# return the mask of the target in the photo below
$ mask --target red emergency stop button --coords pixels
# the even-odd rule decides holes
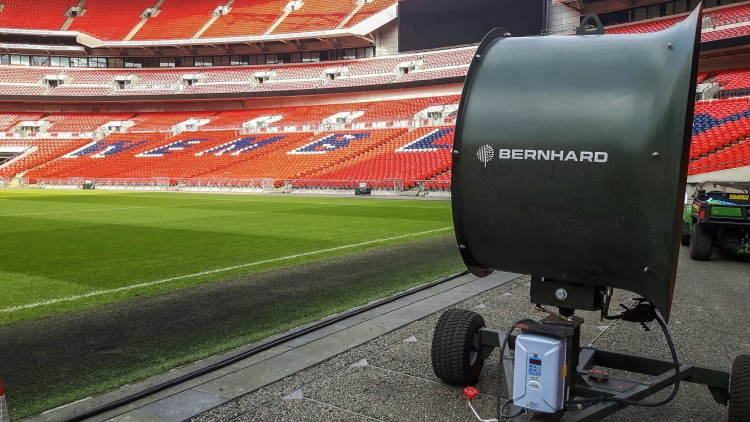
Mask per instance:
[[[464,389],[464,393],[467,399],[467,400],[471,401],[478,393],[478,390],[473,387],[469,386]]]

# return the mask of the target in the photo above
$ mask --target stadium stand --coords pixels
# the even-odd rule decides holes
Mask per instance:
[[[195,84],[190,86],[179,92],[183,94],[200,94],[223,93],[237,93],[250,91],[253,87],[253,85],[249,83],[213,83],[209,84]]]
[[[304,179],[329,182],[324,186],[337,187],[354,187],[359,182],[366,181],[372,183],[396,179],[402,181],[405,188],[413,187],[416,181],[425,180],[444,172],[450,168],[451,162],[451,148],[453,144],[453,127],[422,127],[395,138],[378,147],[364,153],[332,169],[315,172]]]
[[[22,113],[0,113],[0,132],[9,132],[18,124],[23,121],[33,121],[38,120],[45,115],[41,113]]]
[[[102,132],[101,126],[110,121],[133,121],[127,133],[115,133],[90,143],[83,148],[32,169],[27,175],[31,180],[75,178],[165,178],[244,179],[271,178],[276,182],[304,178],[330,179],[346,176],[348,181],[356,178],[362,162],[373,160],[376,177],[405,178],[408,186],[444,172],[449,167],[453,128],[443,126],[419,127],[411,131],[407,129],[421,110],[437,105],[455,105],[460,97],[453,95],[398,100],[214,112],[158,112],[133,115],[128,113],[72,113],[41,115],[0,114],[0,123],[10,130],[21,120],[41,120],[47,123],[39,137],[60,133],[75,136]],[[243,133],[243,124],[262,116],[280,116],[278,120],[262,128],[256,127],[256,133]],[[356,113],[358,117],[350,121],[336,121],[328,119],[341,113]],[[183,125],[188,120],[200,123],[198,132]],[[330,172],[341,165],[343,176]],[[173,136],[179,124],[185,131]],[[420,116],[419,125],[430,125],[429,119],[424,122]],[[306,128],[323,131],[315,134]],[[398,122],[402,127],[388,127]],[[396,164],[383,164],[390,159]]]
[[[284,7],[290,2],[287,0],[235,0],[232,4],[229,12],[225,15],[220,16],[202,33],[201,38],[209,38],[262,35],[284,14]]]
[[[385,84],[392,82],[397,77],[391,73],[390,75],[371,76],[363,77],[355,77],[337,78],[334,80],[327,81],[323,86],[325,88],[346,87],[351,86],[363,86]]]
[[[0,15],[0,27],[9,28],[34,29],[43,30],[60,30],[62,26],[68,18],[65,13],[71,6],[75,6],[78,2],[77,0],[49,0],[39,1],[17,0],[3,0],[4,7]]]
[[[133,117],[133,113],[104,114],[94,113],[80,113],[76,114],[70,113],[65,114],[54,114],[43,119],[52,125],[47,129],[47,132],[82,132],[87,133],[96,131],[100,127],[110,121],[120,121],[127,120]]]
[[[17,83],[40,83],[45,76],[51,74],[55,74],[61,72],[57,69],[29,67],[11,66],[0,66],[0,82]]]
[[[69,85],[59,85],[51,89],[48,95],[57,96],[89,96],[96,97],[109,95],[112,89],[112,86],[99,86],[79,85],[73,84]]]
[[[748,153],[750,130],[750,98],[744,97],[712,101],[700,101],[696,103],[692,133],[689,174],[697,174],[748,165]]]
[[[370,150],[406,131],[406,129],[382,129],[378,130],[348,131],[323,132],[282,149],[278,148],[266,155],[250,161],[245,161],[204,176],[241,178],[269,178],[277,180],[288,180],[301,178],[315,171],[334,166],[346,160]]]
[[[746,89],[750,89],[750,68],[744,68],[740,69],[736,69],[710,73],[710,76],[714,78],[715,81],[719,83],[722,91],[728,91]]]
[[[141,113],[131,119],[136,123],[130,129],[131,132],[166,132],[171,131],[173,127],[179,123],[192,119],[204,119],[216,115],[216,112],[155,112],[151,113]]]
[[[345,27],[351,27],[361,22],[379,12],[392,5],[396,3],[394,0],[373,0],[372,2],[366,3],[346,22]]]
[[[741,167],[750,165],[750,143],[747,139],[734,145],[728,147],[715,153],[691,162],[689,168],[689,174],[692,175]]]
[[[750,4],[739,4],[713,9],[706,9],[704,13],[704,26],[701,38],[702,42],[745,36],[750,34]],[[610,26],[605,29],[608,34],[621,34],[651,32],[659,31],[668,28],[684,19],[688,13],[677,16],[657,18],[639,22]],[[730,28],[721,28],[729,25],[737,25]],[[747,21],[748,25],[741,25]]]
[[[218,6],[224,5],[227,1],[217,0],[164,0],[159,7],[159,13],[147,20],[131,39],[138,40],[183,39],[191,39],[212,18],[212,14]]]
[[[5,147],[21,147],[25,148],[24,154],[16,159],[6,163],[0,166],[0,177],[11,178],[17,174],[38,166],[48,162],[88,143],[91,139],[0,139],[0,151]]]
[[[79,31],[103,40],[123,40],[142,19],[141,14],[148,8],[154,6],[156,0],[130,0],[118,1],[116,10],[112,10],[112,0],[85,0],[83,14],[74,18],[69,30]],[[106,21],[106,25],[101,24]]]
[[[8,84],[0,84],[0,95],[29,95],[31,96],[42,95],[49,87],[45,85],[30,85]]]
[[[182,135],[178,141],[170,140],[170,145],[180,145],[179,142],[188,143],[193,142],[193,147],[185,149],[184,153],[172,153],[163,159],[157,159],[157,162],[119,174],[118,177],[153,177],[157,175],[162,177],[192,179],[201,178],[214,179],[218,178],[241,179],[247,179],[255,176],[250,172],[235,169],[243,163],[252,162],[278,149],[288,149],[311,137],[312,133],[270,134],[240,135],[235,131],[213,131]]]
[[[273,34],[290,33],[300,33],[336,29],[344,20],[348,16],[355,10],[356,2],[352,1],[328,0],[305,0],[300,8],[291,11],[271,33]]]
[[[450,189],[451,185],[451,169],[441,174],[432,178],[423,184],[424,189],[429,190],[437,191]]]
[[[429,80],[453,77],[465,77],[468,71],[468,66],[463,66],[465,67],[456,68],[433,70],[414,71],[401,76],[398,80],[400,82],[405,82],[421,80]]]
[[[8,95],[60,95],[64,96],[206,94],[217,93],[282,91],[395,83],[465,76],[476,47],[463,47],[449,50],[354,60],[346,60],[307,64],[288,64],[224,67],[155,68],[137,69],[58,68],[17,66],[0,66],[0,91]],[[48,82],[49,77],[62,85],[49,89]],[[255,76],[271,74],[270,79],[262,81]],[[20,88],[27,84],[35,84],[26,88]]]

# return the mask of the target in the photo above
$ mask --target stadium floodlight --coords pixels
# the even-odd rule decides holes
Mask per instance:
[[[668,320],[674,290],[694,104],[702,5],[688,17],[665,31],[642,34],[606,35],[598,17],[586,17],[576,36],[512,38],[494,30],[481,42],[468,72],[459,109],[453,153],[452,184],[454,226],[461,256],[473,275],[486,276],[496,269],[531,275],[531,302],[549,315],[541,321],[524,320],[514,324],[508,332],[486,329],[482,317],[471,311],[452,309],[441,315],[433,338],[432,361],[436,376],[449,383],[469,386],[477,381],[483,362],[495,346],[501,348],[501,360],[512,397],[498,406],[500,417],[510,417],[509,408],[547,415],[545,420],[596,420],[630,405],[651,406],[664,405],[676,396],[681,380],[706,384],[718,403],[729,404],[731,415],[750,411],[748,390],[729,401],[729,373],[679,363],[664,320]],[[601,311],[602,318],[627,320],[644,325],[656,320],[667,338],[672,361],[580,347],[580,326],[584,320],[573,314],[575,310]],[[614,289],[624,289],[643,297],[619,314],[610,314],[609,305]],[[653,376],[650,380],[616,379],[597,367],[629,371]],[[750,380],[750,356],[741,356],[731,379]],[[672,395],[658,402],[639,401],[673,384]],[[505,365],[506,346],[515,351],[515,365]],[[522,330],[518,336],[511,335],[514,328]]]

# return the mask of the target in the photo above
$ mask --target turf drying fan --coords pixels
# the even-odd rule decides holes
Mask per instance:
[[[682,22],[662,32],[632,35],[605,35],[600,21],[592,31],[583,24],[577,36],[518,38],[506,38],[496,29],[479,46],[466,78],[456,129],[452,185],[454,225],[461,256],[472,273],[481,277],[500,270],[532,275],[531,302],[550,315],[540,321],[524,320],[514,324],[507,333],[484,328],[483,317],[471,311],[452,309],[442,315],[436,327],[432,349],[433,368],[437,376],[450,384],[471,385],[477,381],[484,361],[495,347],[501,347],[501,361],[511,398],[498,405],[499,419],[529,412],[535,420],[598,420],[629,405],[652,406],[667,404],[677,393],[680,380],[707,385],[717,403],[728,404],[731,421],[750,421],[750,356],[741,356],[735,361],[730,392],[730,374],[679,362],[661,313],[668,320],[672,300],[678,255],[681,216],[690,144],[701,17],[700,7]],[[671,361],[579,346],[581,318],[573,314],[576,309],[602,312],[602,318],[631,321],[644,325],[655,320],[664,332],[672,355]],[[610,314],[609,303],[615,287],[643,296],[620,313]],[[645,380],[611,378],[603,367],[651,376]],[[660,402],[641,400],[672,385],[672,394]],[[466,387],[469,404],[476,390]],[[515,351],[514,364],[506,347]]]

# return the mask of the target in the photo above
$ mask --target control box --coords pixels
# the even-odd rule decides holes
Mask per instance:
[[[516,406],[539,412],[553,413],[563,409],[565,395],[565,379],[567,374],[566,355],[566,344],[565,340],[542,334],[524,332],[517,336],[515,344],[515,354],[513,388],[513,401]]]

